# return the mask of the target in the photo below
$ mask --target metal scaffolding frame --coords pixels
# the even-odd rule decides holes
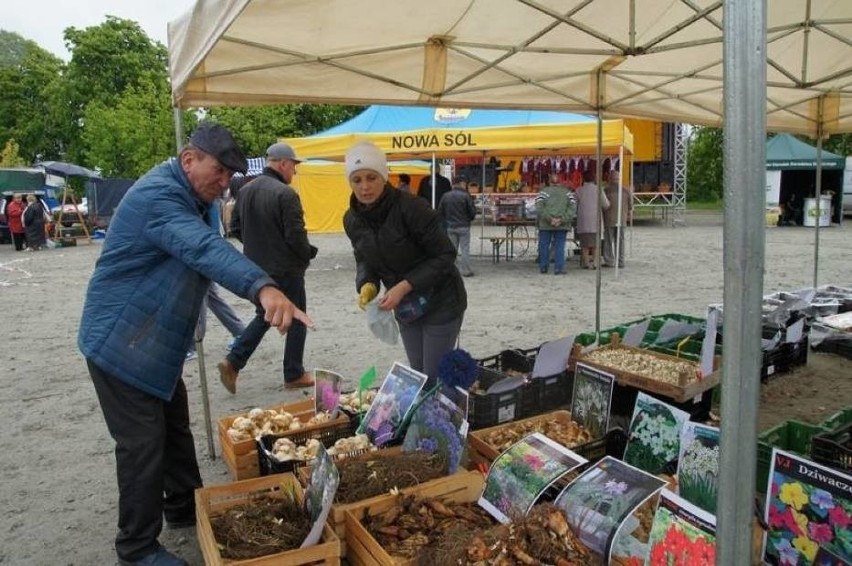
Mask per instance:
[[[673,226],[685,223],[685,218],[687,198],[687,161],[688,129],[683,123],[677,123],[673,125],[675,129],[674,142],[674,180],[672,206],[672,214],[671,221]]]

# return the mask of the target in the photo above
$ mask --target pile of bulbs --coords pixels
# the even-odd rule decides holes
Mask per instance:
[[[306,461],[314,459],[317,455],[321,444],[319,440],[314,438],[307,440],[305,445],[298,445],[288,438],[284,437],[275,441],[272,448],[272,455],[279,463],[293,460]],[[335,456],[341,459],[352,452],[373,451],[377,449],[369,440],[366,434],[358,434],[337,440],[333,446],[327,449],[330,456]]]
[[[359,400],[359,391],[355,391],[341,394],[339,403],[340,408],[350,413],[361,413],[367,411],[377,395],[377,389],[369,389],[361,392]]]
[[[316,425],[331,421],[331,414],[327,412],[320,412],[304,422],[298,416],[285,411],[278,411],[271,409],[254,408],[245,415],[235,418],[228,430],[227,433],[232,442],[240,442],[255,439],[265,435],[277,435],[300,430],[305,427]]]

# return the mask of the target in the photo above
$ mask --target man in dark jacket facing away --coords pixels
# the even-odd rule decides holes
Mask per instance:
[[[433,194],[432,185],[432,179],[431,175],[423,178],[418,185],[418,196],[427,200],[432,208],[436,209],[442,198],[445,194],[450,192],[452,188],[450,181],[445,176],[441,175],[437,168],[433,168],[437,190]]]
[[[474,203],[465,186],[464,180],[456,178],[453,183],[452,190],[444,195],[438,205],[438,212],[446,225],[448,235],[458,254],[456,264],[461,274],[466,277],[474,275],[470,263],[470,225],[476,214]]]
[[[256,263],[270,275],[295,305],[302,310],[306,309],[305,273],[311,259],[316,255],[317,249],[309,243],[305,226],[303,211],[298,194],[289,186],[299,161],[290,145],[276,142],[267,149],[266,166],[261,175],[241,188],[235,206],[231,223],[231,233],[243,243],[245,255]],[[246,364],[270,326],[259,309],[255,317],[236,341],[227,357],[218,364],[221,382],[231,394],[235,393],[238,373]],[[286,337],[283,364],[285,388],[313,387],[313,378],[304,368],[303,359],[307,330],[304,324],[295,320]]]

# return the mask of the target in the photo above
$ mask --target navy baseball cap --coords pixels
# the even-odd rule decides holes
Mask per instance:
[[[248,168],[247,160],[229,131],[224,127],[213,122],[206,121],[201,123],[193,133],[189,140],[192,145],[216,158],[222,165],[233,171],[245,174]]]

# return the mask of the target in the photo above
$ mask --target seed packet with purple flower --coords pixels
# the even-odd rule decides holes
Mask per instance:
[[[563,510],[568,521],[585,545],[607,562],[612,544],[616,534],[624,520],[638,507],[665,485],[665,481],[610,456],[606,456],[570,483],[557,497],[555,504]]]
[[[400,363],[396,362],[388,373],[379,390],[374,401],[365,415],[357,432],[367,434],[372,443],[378,447],[383,446],[396,437],[404,423],[418,395],[428,379],[426,375]]]
[[[424,400],[414,411],[403,442],[403,451],[407,452],[420,451],[429,454],[440,454],[446,463],[448,475],[457,472],[465,457],[466,441],[468,429],[468,423],[461,408],[439,391]]]
[[[312,523],[312,528],[300,548],[304,548],[317,544],[320,540],[323,528],[334,501],[339,482],[339,470],[324,447],[320,444],[318,452],[313,464],[311,475],[305,493],[305,510]]]

